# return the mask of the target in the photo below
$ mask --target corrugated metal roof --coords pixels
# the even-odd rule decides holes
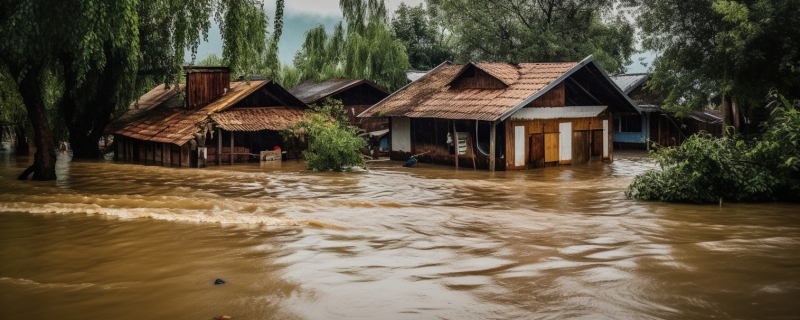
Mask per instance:
[[[697,111],[692,111],[687,117],[703,122],[715,124],[713,123],[723,123],[723,116],[722,111],[718,110],[701,110]]]
[[[212,120],[221,128],[228,131],[247,131],[251,132],[265,130],[284,130],[289,128],[299,121],[304,119],[304,111],[299,108],[291,107],[270,107],[266,108],[231,109],[211,115]]]
[[[621,90],[626,94],[628,94],[645,83],[649,78],[651,74],[642,73],[637,74],[623,74],[612,76],[610,77]]]
[[[140,109],[132,109],[106,129],[106,133],[117,134],[140,140],[183,145],[194,137],[193,134],[206,126],[210,121],[209,115],[225,110],[265,85],[271,81],[256,81],[246,82],[231,82],[231,90],[220,98],[203,107],[192,110],[185,109],[179,95],[173,89],[165,93],[163,85],[156,87],[139,99]],[[147,105],[148,109],[142,109],[141,105]]]
[[[319,83],[312,83],[308,81],[296,86],[288,91],[305,103],[308,104],[318,103],[325,99],[348,89],[362,84],[366,84],[375,88],[381,91],[385,91],[370,81],[362,79],[353,80],[347,79],[335,79]]]

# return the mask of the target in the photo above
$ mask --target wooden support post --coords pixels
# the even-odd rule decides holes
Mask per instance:
[[[234,131],[231,131],[230,134],[230,164],[233,165],[234,163]]]
[[[490,172],[494,172],[495,171],[496,161],[496,129],[497,121],[493,121],[491,125],[490,134],[490,149],[489,168]]]
[[[216,152],[216,156],[217,164],[219,167],[221,165],[222,137],[222,130],[223,129],[219,128],[217,130],[218,135],[217,140],[218,138],[218,144]]]
[[[459,148],[458,137],[456,127],[456,120],[453,120],[453,138],[454,150],[455,168],[458,169],[459,167]]]

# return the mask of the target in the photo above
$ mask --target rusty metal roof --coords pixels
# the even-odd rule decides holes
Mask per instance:
[[[289,128],[299,121],[304,119],[304,110],[294,107],[282,107],[253,108],[239,109],[231,109],[210,115],[218,127],[228,131],[247,131],[251,132],[265,130],[284,130]]]
[[[478,63],[463,65],[456,65],[445,62],[421,77],[360,114],[359,117],[388,117],[437,118],[467,120],[481,120],[492,121],[505,119],[578,71],[586,69],[580,73],[584,76],[589,75],[599,80],[609,98],[614,99],[614,103],[634,112],[639,112],[635,104],[614,85],[602,69],[593,62],[594,57],[590,56],[580,62],[550,63],[522,63],[515,65],[504,63]],[[508,85],[503,89],[450,89],[449,84],[471,64]]]
[[[156,87],[138,100],[139,109],[131,109],[118,120],[113,123],[106,129],[106,133],[121,135],[140,140],[183,145],[194,137],[193,135],[211,122],[210,115],[224,111],[243,99],[266,85],[270,80],[244,82],[231,82],[231,89],[225,95],[203,107],[192,110],[185,109],[178,93],[174,90],[164,91],[164,85]]]
[[[370,81],[363,79],[358,79],[354,80],[348,79],[334,79],[319,83],[314,83],[307,81],[296,86],[288,91],[305,103],[308,104],[318,103],[329,97],[362,84],[366,84],[386,93],[386,91]]]

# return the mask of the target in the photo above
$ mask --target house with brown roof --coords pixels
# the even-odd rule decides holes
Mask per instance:
[[[562,164],[577,164],[592,161],[613,161],[613,115],[622,112],[640,113],[639,109],[609,78],[599,65],[590,56],[579,62],[557,63],[470,63],[461,65],[445,62],[364,112],[359,117],[389,117],[391,130],[390,157],[395,160],[405,160],[412,156],[423,162],[497,170],[516,170]]]
[[[176,89],[159,85],[132,103],[127,112],[107,128],[106,133],[114,135],[114,159],[120,161],[176,166],[203,167],[209,164],[230,164],[257,161],[261,151],[279,148],[292,154],[297,154],[302,145],[284,142],[279,132],[292,126],[304,117],[304,112],[308,106],[272,80],[255,78],[248,81],[230,81],[230,69],[222,67],[192,67],[186,69],[187,82]]]
[[[319,83],[314,83],[307,81],[290,89],[289,92],[308,105],[325,103],[328,99],[332,99],[341,101],[350,120],[350,123],[368,132],[386,129],[388,126],[388,119],[379,117],[373,118],[357,118],[358,115],[376,103],[382,100],[388,96],[389,92],[370,81],[363,79],[334,79]]]

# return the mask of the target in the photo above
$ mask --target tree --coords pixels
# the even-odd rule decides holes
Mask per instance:
[[[626,196],[634,199],[676,202],[711,203],[726,201],[747,202],[766,201],[800,201],[800,110],[800,101],[791,102],[782,96],[775,94],[770,119],[765,127],[766,133],[757,139],[745,140],[739,135],[733,135],[720,138],[714,138],[704,133],[694,135],[676,147],[660,149],[654,153],[660,168],[656,170],[650,170],[636,177],[626,192]]]
[[[636,20],[642,31],[644,48],[660,53],[654,62],[654,74],[649,88],[666,97],[665,108],[687,106],[693,109],[705,108],[713,100],[721,101],[726,125],[741,129],[742,115],[752,113],[754,109],[763,106],[768,92],[772,89],[776,89],[794,99],[800,91],[800,4],[794,0],[738,0],[734,1],[716,0],[687,1],[675,0],[626,0],[636,15]]]
[[[291,129],[282,132],[285,139],[295,139],[301,137],[308,141],[308,148],[303,153],[306,160],[308,169],[320,171],[342,171],[365,166],[364,156],[360,153],[360,149],[366,146],[366,141],[357,135],[357,128],[348,124],[346,113],[341,101],[333,100],[319,106],[313,106],[305,115],[305,120],[299,122]]]
[[[591,54],[608,72],[623,72],[634,50],[634,27],[620,14],[615,13],[614,0],[428,0],[429,7],[439,11],[445,26],[452,34],[451,44],[458,62],[477,60],[481,61],[526,62],[551,62],[578,61]]]
[[[406,48],[410,66],[415,69],[422,70],[429,70],[445,61],[452,60],[452,55],[445,43],[445,30],[439,21],[435,10],[428,10],[421,4],[415,7],[407,6],[402,2],[396,11],[391,23],[394,34],[397,39],[401,40]]]
[[[239,72],[253,69],[255,62],[251,55],[264,51],[266,19],[262,3],[254,0],[81,0],[59,1],[10,0],[0,4],[0,63],[14,80],[32,126],[37,150],[33,164],[20,178],[24,179],[31,171],[35,180],[55,180],[55,163],[54,138],[47,106],[54,105],[56,119],[67,128],[75,157],[96,157],[99,137],[114,113],[123,111],[131,101],[154,82],[175,83],[184,59],[184,50],[189,49],[194,57],[201,37],[205,38],[214,12],[223,32],[225,44],[223,58]],[[53,92],[54,87],[57,97],[49,104],[45,92]]]
[[[293,61],[303,80],[322,81],[340,77],[357,79],[364,78],[390,90],[396,90],[407,83],[405,73],[408,68],[408,59],[403,43],[396,39],[387,26],[386,9],[382,0],[341,0],[340,2],[347,28],[341,22],[335,26],[333,33],[329,36],[322,25],[308,31],[301,49],[297,52]]]

